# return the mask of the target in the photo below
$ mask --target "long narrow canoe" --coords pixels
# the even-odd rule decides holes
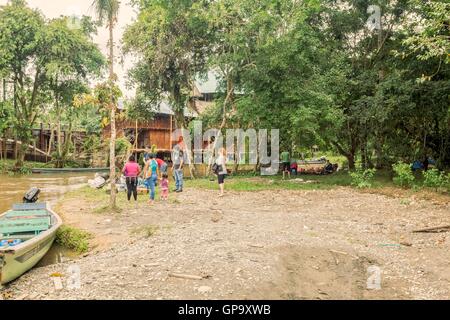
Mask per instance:
[[[86,173],[93,172],[109,172],[111,168],[35,168],[31,169],[32,173],[42,173],[40,174],[47,173],[83,173],[88,172]]]
[[[36,265],[50,249],[56,237],[56,233],[62,223],[61,218],[44,203],[36,203],[34,204],[22,204],[14,205],[12,209],[0,215],[0,285],[4,284],[16,279]]]

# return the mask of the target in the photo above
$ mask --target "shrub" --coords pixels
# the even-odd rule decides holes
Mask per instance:
[[[446,181],[447,179],[446,184],[447,192],[450,193],[450,173],[448,173],[447,177]]]
[[[358,188],[370,188],[372,185],[373,179],[376,172],[376,169],[367,169],[365,170],[358,170],[350,173],[350,175],[352,179],[352,185],[357,187]]]
[[[71,227],[63,225],[59,229],[56,236],[56,242],[62,246],[68,249],[73,250],[79,253],[83,253],[89,250],[89,240],[91,236],[88,232],[84,231]]]
[[[431,169],[427,171],[423,171],[424,181],[424,186],[429,187],[435,189],[435,191],[437,191],[441,188],[445,187],[447,183],[447,177],[445,177],[445,173],[443,171],[441,172],[437,169]]]
[[[399,185],[402,187],[411,187],[415,179],[415,178],[412,172],[410,165],[402,162],[398,162],[398,163],[392,166],[394,171],[396,175],[393,179],[394,184]]]

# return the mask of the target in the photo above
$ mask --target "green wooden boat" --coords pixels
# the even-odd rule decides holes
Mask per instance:
[[[36,265],[50,249],[55,239],[57,230],[61,226],[62,222],[61,218],[44,203],[14,204],[12,209],[0,215],[0,286],[16,279]]]

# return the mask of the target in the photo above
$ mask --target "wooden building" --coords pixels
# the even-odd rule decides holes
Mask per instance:
[[[58,143],[63,144],[68,137],[68,133],[63,125],[61,132],[61,141],[58,141],[58,136],[56,130],[49,125],[51,124],[45,124],[41,123],[32,129],[32,138],[25,154],[25,160],[41,162],[49,162],[52,158],[52,153],[56,150]],[[5,158],[16,159],[18,147],[21,145],[21,142],[15,140],[12,134],[9,133],[13,130],[8,129],[3,137],[0,137],[0,150],[1,158]],[[71,136],[71,137],[76,154],[80,154],[82,149],[83,142],[86,136],[86,132],[82,130],[73,130]]]
[[[153,118],[146,121],[139,121],[125,120],[116,122],[117,138],[127,137],[130,142],[133,146],[134,151],[138,154],[147,151],[154,145],[158,151],[158,156],[168,159],[170,159],[170,153],[173,147],[176,142],[171,139],[171,134],[176,128],[174,113],[170,105],[166,101],[162,101]],[[213,105],[213,101],[218,87],[216,77],[211,71],[206,81],[197,81],[194,86],[190,103],[185,108],[185,116],[188,122],[196,118],[209,107]],[[106,139],[110,137],[110,126],[103,128],[103,137]]]
[[[124,120],[116,122],[116,128],[117,138],[126,137],[133,146],[133,151],[139,153],[150,150],[152,146],[156,146],[157,151],[166,155],[170,155],[174,143],[171,139],[171,134],[176,128],[174,113],[166,102],[162,102],[160,105],[153,118],[146,121],[142,121]],[[198,116],[196,112],[187,107],[185,109],[185,115],[188,121]],[[107,140],[110,136],[110,126],[108,125],[103,130],[103,137]]]

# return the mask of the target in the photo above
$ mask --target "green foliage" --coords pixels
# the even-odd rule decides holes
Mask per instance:
[[[77,229],[69,226],[64,225],[59,228],[56,237],[56,242],[62,246],[68,249],[73,250],[79,253],[86,253],[89,249],[89,240],[92,236],[88,232]]]
[[[88,76],[100,75],[104,61],[103,55],[91,39],[92,33],[96,31],[89,17],[84,17],[81,22],[82,28],[78,29],[70,28],[68,18],[64,17],[48,20],[37,10],[29,8],[25,1],[13,1],[4,6],[0,6],[0,75],[13,83],[10,87],[15,87],[15,96],[10,98],[8,102],[9,106],[13,105],[15,112],[8,114],[8,122],[0,120],[0,134],[5,124],[13,128],[13,134],[22,142],[16,166],[21,168],[27,146],[32,140],[32,128],[38,120],[47,120],[51,122],[60,124],[64,122],[69,128],[69,137],[78,117],[78,111],[72,103],[75,95],[88,91]],[[70,139],[66,139],[66,143],[58,145],[56,156],[58,165],[63,167],[71,148]],[[0,107],[0,113],[5,114],[4,102]]]
[[[448,175],[447,178],[444,171],[442,171],[442,172],[437,169],[429,169],[431,170],[423,171],[424,183],[423,181],[424,186],[435,189],[437,191],[442,188],[445,188],[448,182]]]
[[[396,175],[393,179],[394,183],[402,187],[411,187],[415,179],[411,169],[411,165],[401,162],[395,163],[392,167]]]
[[[404,44],[408,46],[413,53],[416,53],[418,58],[422,60],[427,60],[435,58],[440,58],[448,64],[450,61],[450,57],[448,53],[449,46],[448,42],[450,33],[448,26],[448,14],[450,11],[450,3],[446,0],[424,1],[416,0],[412,0],[411,4],[415,10],[420,15],[422,27],[413,29],[414,31],[409,37],[404,40]],[[413,25],[417,24],[417,19],[410,19],[414,21],[409,22]]]
[[[447,191],[450,195],[450,173],[448,173],[446,181],[446,185]]]
[[[210,43],[205,21],[197,14],[197,10],[206,9],[194,6],[196,2],[207,5],[205,1],[165,0],[151,0],[147,1],[135,1],[136,5],[139,9],[137,20],[126,29],[123,40],[125,52],[134,54],[141,58],[130,72],[130,80],[138,87],[135,100],[131,107],[133,118],[150,117],[162,100],[167,100],[173,108],[177,122],[180,127],[185,127],[184,111],[186,104],[190,99],[193,77],[206,69],[206,47]]]
[[[116,154],[117,156],[127,154],[130,150],[132,146],[128,139],[124,137],[122,138],[118,138],[116,141]]]
[[[116,167],[121,167],[126,161],[127,160],[127,156],[130,154],[132,147],[131,143],[129,141],[126,137],[124,137],[116,139],[115,147],[116,163]],[[104,145],[106,150],[108,150],[109,146],[109,140],[110,139],[106,140]]]
[[[89,135],[83,142],[83,146],[82,148],[84,152],[90,155],[101,149],[101,142],[100,137],[99,137],[96,135]]]
[[[14,164],[14,160],[10,159],[6,160],[0,160],[0,174],[11,174],[9,175],[18,174],[31,174],[31,169],[34,168],[40,168],[49,167],[49,165],[44,163],[28,161],[25,161],[22,167],[18,168],[16,168]]]
[[[358,170],[350,173],[351,179],[352,177],[352,182],[351,184],[356,187],[361,189],[364,188],[368,188],[372,187],[373,180],[376,172],[376,169],[367,169],[365,170]]]
[[[120,7],[120,2],[117,0],[93,0],[93,6],[94,10],[97,17],[98,24],[105,24],[109,26],[114,24],[117,20],[118,15]]]

